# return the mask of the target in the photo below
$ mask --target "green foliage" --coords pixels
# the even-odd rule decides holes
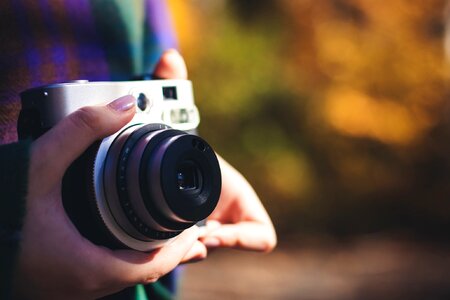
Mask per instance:
[[[202,118],[200,132],[217,150],[249,179],[261,197],[281,232],[304,231],[335,233],[356,233],[399,228],[428,233],[444,232],[450,228],[450,207],[447,200],[450,194],[450,152],[448,140],[450,133],[446,109],[449,92],[442,48],[442,24],[435,20],[441,18],[444,2],[439,0],[413,3],[405,0],[397,0],[384,5],[362,0],[340,1],[268,1],[267,5],[258,6],[259,1],[230,1],[214,6],[199,0],[190,3],[204,3],[202,14],[204,19],[198,20],[196,45],[185,52]],[[250,10],[254,4],[258,9]]]

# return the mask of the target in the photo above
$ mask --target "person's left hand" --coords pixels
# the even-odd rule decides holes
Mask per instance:
[[[235,169],[219,156],[219,161],[222,173],[222,190],[218,205],[208,219],[206,233],[201,239],[208,248],[227,247],[249,250],[268,252],[272,250],[276,246],[277,240],[275,230],[269,216],[263,206],[259,198],[247,180]]]
[[[274,227],[268,215],[256,193],[246,179],[236,170],[224,160],[218,156],[222,174],[222,190],[218,205],[214,211],[208,219],[207,226],[203,230],[203,235],[201,240],[208,248],[225,247],[229,247],[267,252],[271,251],[275,246],[277,241]],[[162,78],[170,78],[187,79],[187,69],[184,60],[176,50],[168,50],[169,55],[165,55],[158,64],[155,72]],[[186,261],[192,260],[192,256],[187,255]]]

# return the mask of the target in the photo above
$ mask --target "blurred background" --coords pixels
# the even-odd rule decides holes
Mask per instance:
[[[185,267],[186,275],[181,285],[181,299],[380,299],[450,299],[450,88],[449,84],[450,64],[445,54],[450,51],[450,39],[446,42],[446,34],[450,34],[450,24],[446,27],[447,2],[443,0],[412,1],[396,0],[385,2],[365,0],[227,0],[168,0],[179,37],[181,51],[187,62],[202,120],[200,131],[219,153],[240,170],[254,186],[275,223],[279,238],[279,246],[273,253],[266,255],[227,250],[219,250],[211,254],[207,261]]]

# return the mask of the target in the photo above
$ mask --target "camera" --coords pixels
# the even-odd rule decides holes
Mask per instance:
[[[21,93],[22,107],[18,122],[19,139],[36,139],[69,114],[84,106],[102,104],[131,93],[136,99],[136,113],[131,122],[114,134],[92,144],[66,171],[62,184],[63,205],[68,215],[81,234],[96,244],[103,245],[114,249],[129,248],[141,251],[150,251],[173,239],[184,230],[204,220],[216,207],[221,192],[221,175],[217,157],[209,144],[195,133],[199,122],[199,113],[194,101],[191,82],[187,80],[145,80],[141,81],[101,82],[78,81],[48,85],[27,90]]]

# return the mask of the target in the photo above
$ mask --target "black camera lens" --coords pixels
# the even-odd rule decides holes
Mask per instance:
[[[181,190],[190,191],[195,190],[200,188],[199,183],[201,178],[201,174],[199,169],[194,162],[186,161],[181,164],[177,170],[176,174],[178,183],[178,188]]]
[[[212,148],[200,137],[181,131],[172,129],[162,124],[149,124],[141,126],[133,126],[123,131],[112,144],[106,157],[104,172],[105,201],[110,209],[115,222],[132,237],[143,241],[162,240],[173,237],[205,218],[212,213],[219,199],[221,187],[221,178],[219,164]]]

